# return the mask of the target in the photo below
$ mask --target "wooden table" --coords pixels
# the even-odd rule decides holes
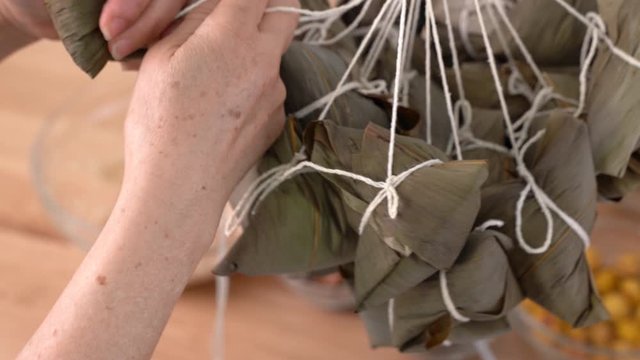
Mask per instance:
[[[31,185],[28,162],[30,147],[47,116],[61,103],[78,92],[89,80],[76,69],[57,43],[39,43],[0,64],[0,249],[0,360],[14,357],[42,320],[83,258],[83,254],[65,242],[47,217]],[[288,290],[279,280],[271,278],[237,278],[233,280],[230,304],[227,316],[227,359],[293,360],[304,359],[406,359],[393,350],[370,350],[363,327],[355,314],[327,312],[314,307]],[[153,359],[209,359],[214,315],[214,292],[212,283],[188,290],[178,304]],[[596,230],[602,236],[613,233],[639,237],[640,229],[633,221],[640,213],[632,204],[626,207],[604,208],[602,218],[616,213],[617,223],[606,222]],[[493,344],[499,359],[540,359],[515,335],[507,335]],[[118,76],[118,68],[112,67],[107,70],[110,76]]]

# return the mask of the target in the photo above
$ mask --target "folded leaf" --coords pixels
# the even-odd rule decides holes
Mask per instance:
[[[486,328],[481,325],[487,322],[492,325],[497,321],[503,322],[507,312],[514,308],[523,298],[517,280],[511,269],[506,252],[513,248],[512,240],[502,234],[492,231],[477,231],[472,233],[455,264],[447,273],[449,292],[459,312],[471,319],[471,322],[462,324],[453,323],[453,335],[457,326],[464,326],[460,336],[477,336],[476,339],[486,337],[494,332],[495,326]],[[424,329],[430,329],[440,318],[450,316],[442,299],[439,276],[435,276],[399,296],[395,300],[393,330],[393,344],[401,349],[424,348],[425,344],[430,343],[430,337],[438,337],[438,334],[430,333]],[[450,332],[448,328],[442,328],[442,332]],[[500,326],[498,330],[502,331],[504,327]]]
[[[104,38],[99,28],[99,19],[105,0],[44,0],[55,27],[65,47],[79,67],[92,77],[97,76],[111,58],[107,42]]]
[[[583,242],[562,220],[554,216],[554,234],[552,243],[546,254],[532,255],[517,247],[508,253],[510,263],[525,295],[574,326],[585,326],[607,318],[591,280],[591,274],[585,259]],[[531,129],[532,135],[544,128],[547,134],[528,153],[525,159],[538,184],[555,203],[589,232],[595,220],[597,195],[593,165],[589,150],[588,132],[584,124],[562,111],[557,111],[545,118],[536,118]],[[525,184],[519,180],[512,180],[484,188],[478,224],[491,218],[506,221],[502,232],[515,239],[515,217],[516,203]],[[539,247],[545,240],[547,224],[538,204],[532,195],[526,199],[523,211],[523,232],[525,240],[533,247]]]
[[[608,49],[603,47],[599,52],[593,64],[591,74],[590,90],[587,109],[588,113],[587,120],[591,137],[591,144],[597,173],[619,178],[624,176],[632,153],[636,150],[636,146],[640,139],[640,103],[636,97],[640,90],[640,71],[619,58]],[[640,1],[626,0],[622,4],[613,23],[608,24],[608,29],[613,29],[617,37],[612,37],[613,42],[620,48],[635,57],[640,56],[640,39],[637,35],[640,30],[640,19],[637,15],[640,11]]]

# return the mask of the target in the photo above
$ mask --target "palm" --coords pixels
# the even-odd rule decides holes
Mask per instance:
[[[31,35],[41,38],[56,38],[57,36],[43,0],[4,0],[11,19],[18,28]]]

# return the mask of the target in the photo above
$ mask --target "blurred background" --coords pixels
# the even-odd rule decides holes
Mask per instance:
[[[12,359],[36,329],[72,275],[109,213],[118,191],[122,170],[122,124],[135,74],[121,72],[118,65],[112,65],[93,82],[74,66],[58,43],[40,42],[0,63],[0,359]],[[474,347],[427,356],[401,355],[393,350],[370,350],[364,327],[352,309],[350,296],[338,279],[330,275],[313,278],[306,276],[286,279],[233,277],[226,323],[227,359],[245,359],[259,356],[261,360],[281,359],[478,359]],[[484,353],[482,358],[513,359],[640,359],[632,349],[640,340],[640,264],[637,251],[640,247],[640,195],[634,194],[618,204],[602,204],[594,235],[596,251],[589,254],[596,274],[596,281],[615,319],[592,329],[573,331],[532,305],[525,305],[513,319],[517,331],[489,341],[491,353]],[[161,340],[154,359],[210,359],[215,313],[214,277],[208,272],[215,260],[208,255],[180,301]]]

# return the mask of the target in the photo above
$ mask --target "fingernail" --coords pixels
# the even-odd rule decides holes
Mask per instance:
[[[123,39],[118,41],[112,45],[110,47],[111,54],[116,61],[119,61],[123,59],[130,54],[133,50],[129,41],[125,39]]]
[[[111,41],[111,40],[119,35],[126,29],[127,23],[124,19],[116,17],[107,22],[105,25],[100,28],[102,32],[104,37],[107,41]]]

